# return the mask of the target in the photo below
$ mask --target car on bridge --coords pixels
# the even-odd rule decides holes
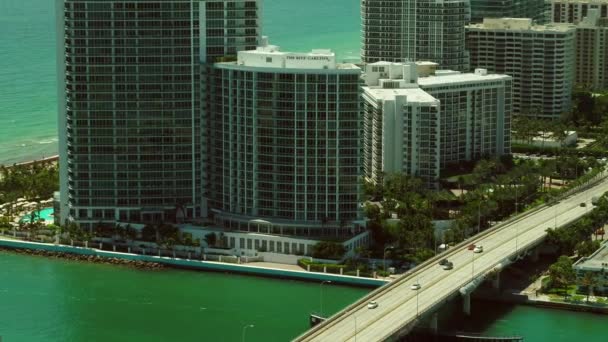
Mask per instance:
[[[370,301],[367,305],[368,309],[374,309],[378,307],[378,303],[375,301]]]
[[[441,262],[440,260],[438,264],[441,266],[443,266],[451,262],[447,261],[449,260],[445,258],[441,260]]]
[[[586,203],[585,202],[581,202],[583,203],[580,203],[580,207],[586,207]]]
[[[453,269],[453,263],[448,261],[446,264],[442,265],[442,268],[445,270],[449,270]]]
[[[482,253],[483,251],[483,246],[479,245],[477,246],[473,249],[474,254],[475,253]]]
[[[476,246],[475,244],[472,244],[468,246],[468,250],[474,250]]]
[[[421,286],[419,283],[415,283],[410,286],[411,290],[418,290],[422,287]]]

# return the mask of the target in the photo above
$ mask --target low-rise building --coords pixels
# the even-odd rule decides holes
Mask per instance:
[[[578,139],[578,135],[576,131],[565,131],[563,136],[559,139],[551,132],[543,132],[541,131],[535,136],[531,140],[517,139],[513,139],[513,143],[517,143],[549,148],[569,146],[575,146]]]
[[[575,270],[578,284],[579,290],[586,291],[587,289],[582,285],[582,280],[586,275],[587,273],[591,273],[597,278],[597,283],[593,290],[594,294],[608,295],[608,242],[604,242],[598,250],[588,257],[584,257],[578,260],[573,266]]]

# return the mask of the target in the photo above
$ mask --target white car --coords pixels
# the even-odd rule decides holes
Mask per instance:
[[[370,301],[367,306],[369,310],[370,309],[374,309],[378,307],[378,303],[375,301]]]
[[[475,253],[482,253],[483,251],[483,246],[479,245],[475,247],[473,251]]]
[[[419,283],[415,283],[413,284],[409,287],[413,290],[419,290],[421,287]]]

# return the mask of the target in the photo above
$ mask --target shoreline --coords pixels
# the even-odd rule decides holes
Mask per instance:
[[[389,282],[379,279],[341,275],[329,273],[309,272],[304,270],[299,271],[249,265],[196,260],[117,252],[81,247],[34,242],[19,240],[10,240],[0,237],[0,250],[12,251],[19,250],[21,254],[36,255],[61,259],[118,265],[134,266],[141,269],[152,269],[165,268],[186,269],[196,271],[206,271],[254,276],[278,279],[291,279],[309,282],[330,281],[344,285],[357,287],[376,288]]]
[[[39,159],[31,160],[22,162],[18,162],[10,164],[0,164],[0,166],[5,166],[3,167],[9,168],[17,166],[27,166],[32,165],[36,163],[46,164],[53,163],[57,163],[59,160],[59,155],[53,155],[51,156]]]
[[[91,255],[81,255],[64,252],[58,252],[42,250],[37,250],[22,248],[13,248],[2,246],[0,246],[0,251],[14,254],[34,256],[80,262],[85,262],[99,264],[114,265],[143,270],[160,270],[167,269],[164,264],[152,262],[128,260],[117,258],[109,258]]]
[[[582,302],[578,303],[572,302],[562,302],[547,300],[537,297],[532,299],[530,295],[514,293],[505,293],[495,294],[485,291],[481,291],[473,295],[473,298],[484,301],[493,302],[500,302],[510,304],[532,306],[532,307],[577,312],[585,312],[597,314],[608,315],[608,305],[593,305]]]

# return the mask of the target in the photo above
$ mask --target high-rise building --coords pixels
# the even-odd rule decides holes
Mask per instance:
[[[431,187],[437,186],[441,169],[452,163],[474,160],[484,156],[499,156],[510,153],[511,95],[511,77],[504,75],[491,75],[481,68],[472,73],[464,73],[443,70],[435,71],[431,63],[401,63],[377,62],[366,65],[364,93],[364,173],[367,180],[379,182],[383,174],[401,172],[421,178]]]
[[[58,43],[58,61],[61,221],[74,220],[86,228],[100,221],[160,222],[199,217],[204,214],[203,174],[204,140],[201,111],[201,64],[208,56],[227,55],[251,44],[252,32],[233,28],[243,20],[249,30],[253,25],[256,1],[231,0],[202,2],[195,0],[146,1],[130,0],[87,1],[83,0],[56,0]],[[234,20],[212,20],[218,17],[216,9],[223,6],[222,14]],[[227,50],[221,50],[212,44],[222,40]]]
[[[470,0],[471,6],[471,22],[476,23],[482,22],[484,18],[530,18],[536,21],[543,21],[545,8],[544,0]]]
[[[574,26],[566,24],[533,25],[531,19],[484,19],[484,23],[467,26],[467,48],[471,55],[471,65],[476,68],[483,68],[495,73],[506,74],[513,77],[513,113],[540,118],[559,119],[562,114],[569,111],[571,107],[571,94],[574,80],[575,32]]]
[[[465,71],[469,70],[469,62],[468,55],[465,49],[465,33],[464,28],[470,18],[470,8],[468,0],[361,0],[362,33],[362,60],[365,64],[381,61],[400,62],[421,60],[439,63],[441,68]]]
[[[212,89],[209,126],[210,141],[210,179],[209,184],[210,204],[216,222],[228,229],[246,231],[252,226],[262,225],[269,233],[297,235],[353,234],[353,221],[359,218],[358,200],[361,165],[360,69],[352,64],[336,64],[335,55],[327,50],[314,50],[309,53],[282,53],[277,47],[264,44],[255,51],[239,52],[237,62],[215,63],[213,78],[209,80]]]
[[[230,60],[234,60],[238,51],[255,50],[261,37],[262,18],[261,17],[263,0],[199,0],[201,3],[200,19],[201,25],[205,28],[201,33],[200,47],[201,53],[201,62],[206,63],[212,63],[217,61]]]
[[[576,77],[575,81],[576,85],[593,90],[602,90],[608,88],[608,18],[600,18],[600,11],[597,9],[590,9],[585,18],[576,26]]]
[[[551,17],[553,22],[560,23],[579,23],[582,19],[588,15],[588,11],[594,9],[598,10],[601,18],[608,18],[608,0],[552,0],[551,9]]]
[[[463,73],[446,70],[440,70],[433,74],[418,78],[418,83],[420,87],[441,102],[440,161],[441,168],[445,168],[450,164],[479,159],[488,156],[501,156],[510,153],[511,149],[510,135],[513,98],[512,97],[512,77],[502,74],[493,74],[484,69],[477,68],[473,73]]]
[[[413,63],[402,64],[402,63],[378,62],[366,65],[364,77],[366,84],[363,88],[364,138],[364,173],[367,179],[376,182],[381,182],[383,175],[390,173],[403,173],[419,177],[429,185],[434,185],[439,176],[440,134],[440,102],[417,86],[417,66]]]

